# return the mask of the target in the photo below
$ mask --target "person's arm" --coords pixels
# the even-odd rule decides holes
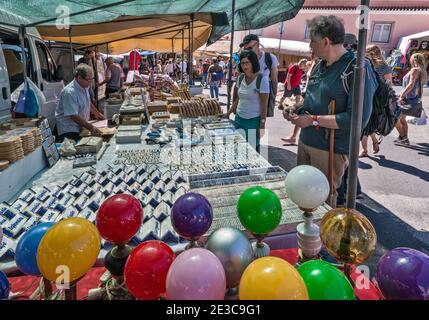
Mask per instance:
[[[392,83],[392,73],[388,73],[390,74],[385,74],[384,77],[385,80],[389,81],[389,83]]]
[[[91,125],[88,121],[79,116],[79,106],[74,92],[66,92],[62,97],[63,100],[64,98],[64,116],[67,116],[81,127],[84,127],[91,131],[94,134],[98,134],[99,130]]]
[[[353,84],[351,85],[347,101],[347,107],[345,111],[334,115],[324,115],[316,116],[320,127],[331,129],[343,129],[345,130],[350,129],[351,124],[351,120],[353,97]],[[366,65],[366,75],[364,93],[364,99],[362,119],[362,128],[365,127],[371,115],[372,109],[372,102],[374,93],[378,85],[370,66]],[[284,117],[291,122],[301,128],[305,128],[312,125],[313,120],[312,115],[308,114],[290,116],[284,113]]]
[[[97,136],[101,135],[101,131],[88,122],[78,115],[77,115],[70,116],[71,119],[82,127],[84,127],[90,131],[93,135]]]
[[[104,120],[105,118],[103,114],[99,112],[99,111],[92,102],[91,105],[91,111],[90,109],[91,114],[95,117],[96,120]]]
[[[271,68],[271,72],[270,79],[272,83],[274,92],[275,94],[277,93],[278,83],[278,67],[279,63],[277,58],[275,55],[271,54],[272,64]]]
[[[211,67],[209,67],[208,71],[208,75],[207,82],[210,86],[211,83],[211,80],[212,76]]]
[[[106,69],[105,76],[104,82],[103,80],[102,82],[97,85],[100,86],[101,86],[105,84],[110,81],[111,77],[111,73],[110,66]]]
[[[414,87],[415,83],[417,80],[418,75],[419,71],[417,69],[413,68],[410,75],[410,79],[408,84],[401,94],[399,99],[400,101],[404,101],[407,95],[411,92]]]
[[[125,77],[126,77],[122,70],[123,69],[119,69],[121,70],[120,81],[120,89],[122,89],[124,82]]]
[[[267,110],[269,95],[269,93],[261,93],[259,94],[260,104],[260,128],[263,129],[265,128],[265,124],[266,120]]]
[[[270,84],[268,78],[269,77],[263,77],[260,84],[260,90],[259,94],[260,104],[260,127],[261,129],[265,129],[265,123],[267,114],[268,102],[270,90]]]
[[[274,68],[272,68],[271,73],[270,79],[271,79],[273,86],[274,93],[277,93],[278,83],[278,68],[276,67]]]
[[[234,87],[233,98],[232,106],[231,107],[226,114],[226,116],[228,119],[231,114],[236,114],[236,111],[238,106],[239,100],[238,89],[235,85]]]
[[[287,86],[287,90],[289,90],[290,92],[291,88],[291,74],[288,72],[286,80]]]

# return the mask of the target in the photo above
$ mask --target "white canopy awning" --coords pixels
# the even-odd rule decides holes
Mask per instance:
[[[280,49],[280,54],[292,55],[299,56],[310,56],[310,50],[309,43],[305,42],[290,40],[283,40],[282,38]],[[229,55],[230,45],[230,41],[224,40],[220,40],[209,46],[205,45],[198,49],[198,52],[203,53],[207,53],[212,52],[218,55]],[[279,39],[273,38],[268,38],[260,37],[260,43],[264,51],[271,52],[275,54],[279,53]],[[234,45],[233,49],[235,53],[239,49],[238,45]]]
[[[310,50],[309,43],[305,42],[290,40],[281,40],[281,44],[279,39],[273,38],[266,38],[260,37],[260,42],[265,51],[275,53],[279,53],[279,43],[280,45],[280,54],[294,55],[299,56],[306,56],[310,55]]]
[[[421,40],[429,40],[429,30],[427,31],[426,31],[410,35],[403,37],[399,40],[398,49],[401,50],[402,54],[406,54],[406,52],[408,45],[409,40],[414,40],[412,39]]]

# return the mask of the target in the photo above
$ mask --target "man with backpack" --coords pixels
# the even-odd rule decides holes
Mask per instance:
[[[276,98],[278,83],[278,68],[279,62],[275,55],[265,52],[260,49],[260,41],[258,36],[254,34],[250,34],[245,36],[241,44],[240,43],[240,48],[245,49],[249,49],[255,52],[258,58],[259,63],[260,67],[260,72],[269,79],[270,83],[270,92],[268,100],[267,113],[267,117],[272,117],[274,114],[274,107]]]
[[[218,99],[219,95],[219,89],[220,83],[223,78],[223,70],[221,66],[219,65],[218,60],[217,58],[213,58],[212,61],[212,65],[209,67],[208,72],[208,83],[210,87],[210,92],[211,98],[215,98]]]
[[[331,188],[332,196],[330,205],[335,208],[337,201],[337,191],[349,162],[350,134],[353,97],[352,98],[353,82],[347,93],[344,87],[343,82],[344,72],[355,59],[355,54],[346,50],[343,46],[345,31],[342,21],[334,15],[328,16],[319,16],[312,19],[309,24],[310,36],[310,46],[316,56],[320,57],[319,61],[314,67],[309,79],[303,105],[298,111],[297,115],[284,114],[285,118],[302,129],[299,138],[297,161],[298,165],[311,165],[319,169],[328,177],[328,172],[332,171],[332,184]],[[373,102],[373,97],[378,85],[377,80],[369,62],[365,62],[365,77],[364,100],[362,119],[362,126],[365,127],[371,115]],[[331,148],[333,153],[333,163],[329,162]],[[329,138],[333,133],[333,149]]]

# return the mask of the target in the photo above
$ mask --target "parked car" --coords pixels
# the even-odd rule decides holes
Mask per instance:
[[[62,78],[63,71],[61,67],[57,67],[56,63],[42,38],[36,28],[27,28],[25,38],[25,52],[27,63],[27,75],[38,87],[44,94],[46,101],[43,105],[39,106],[39,115],[47,118],[51,127],[55,127],[55,110],[59,100],[60,93],[64,86]],[[27,24],[28,22],[23,18],[5,11],[0,10],[0,14],[2,18],[0,22],[0,123],[10,118],[13,105],[11,99],[11,95],[15,90],[19,90],[19,86],[24,82],[23,55],[18,28],[2,24],[2,22],[15,25]]]

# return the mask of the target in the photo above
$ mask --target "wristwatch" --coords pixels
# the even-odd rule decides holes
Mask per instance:
[[[320,124],[318,118],[320,118],[316,115],[312,115],[311,118],[312,116],[312,124],[316,130],[319,130],[320,128]]]

